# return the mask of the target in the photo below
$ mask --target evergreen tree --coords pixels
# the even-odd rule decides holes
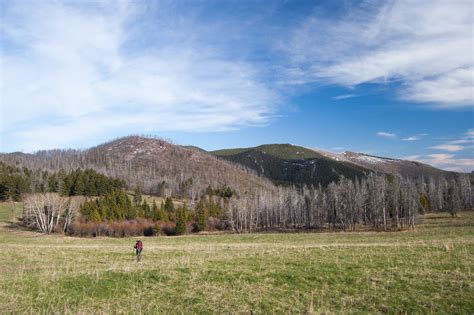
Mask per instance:
[[[428,195],[421,195],[420,198],[420,207],[419,211],[422,215],[423,214],[427,212],[431,212],[431,203],[427,196]]]
[[[21,201],[22,195],[22,194],[28,190],[28,184],[27,180],[21,177],[14,177],[14,188],[12,196],[12,199],[15,201]]]
[[[169,221],[169,217],[168,214],[165,209],[164,204],[162,201],[161,204],[160,208],[157,208],[154,213],[154,219],[158,221],[165,221],[163,222]]]
[[[72,179],[70,175],[66,175],[63,180],[62,183],[61,187],[60,194],[64,196],[68,196],[72,194],[72,183],[73,185]]]
[[[8,200],[9,197],[8,192],[8,187],[4,184],[6,183],[0,182],[0,201],[4,201]]]
[[[164,207],[165,211],[169,213],[174,211],[174,206],[173,202],[171,198],[167,197],[165,201]]]
[[[59,187],[57,178],[56,174],[51,174],[48,178],[48,191],[51,192],[57,192],[59,191]]]
[[[97,208],[94,208],[91,213],[90,216],[90,220],[93,222],[98,222],[102,221],[102,219],[99,212]]]
[[[138,190],[135,190],[134,195],[133,202],[135,206],[140,206],[142,202],[142,195],[140,189],[136,189]]]
[[[186,221],[187,223],[186,216],[186,209],[182,207],[181,207],[177,209],[176,214],[176,220],[177,218],[176,224],[175,231],[177,235],[181,235],[185,233],[186,231]]]
[[[152,218],[156,220],[156,213],[158,213],[158,208],[156,202],[156,201],[157,200],[153,199],[153,204],[152,202],[151,211],[153,216],[154,217]]]
[[[208,226],[207,225],[208,215],[206,207],[202,199],[196,206],[197,227],[198,231],[202,231],[207,229]]]
[[[93,196],[102,195],[105,193],[102,188],[101,194],[98,191],[98,187],[101,187],[103,185],[96,185],[99,183],[98,180],[100,177],[99,178],[95,176],[94,172],[91,170],[86,170],[84,174],[84,195],[87,196]]]
[[[152,219],[153,218],[153,214],[149,205],[145,199],[142,205],[142,209],[144,214],[144,217],[148,219]]]
[[[215,218],[221,218],[223,211],[220,205],[214,201],[212,197],[210,197],[207,205],[208,211],[208,216]]]
[[[72,195],[78,196],[80,195],[84,195],[85,189],[84,181],[83,179],[82,172],[78,171],[77,174],[77,176],[72,188]]]

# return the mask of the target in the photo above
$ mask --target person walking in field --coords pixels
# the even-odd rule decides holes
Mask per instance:
[[[141,240],[137,240],[135,244],[134,248],[136,251],[137,262],[140,262],[141,258],[141,254],[143,249],[143,244]]]

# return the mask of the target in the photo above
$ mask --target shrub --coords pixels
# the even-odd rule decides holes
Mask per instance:
[[[104,236],[117,237],[140,236],[150,236],[155,235],[154,230],[154,226],[151,222],[143,221],[139,222],[135,221],[131,221],[109,222],[111,223],[102,222],[98,223],[94,222],[85,222],[77,221],[72,225],[68,231],[68,234],[73,236],[90,237]]]
[[[220,219],[212,217],[209,217],[207,220],[207,224],[209,231],[222,230],[224,229],[224,225]]]
[[[161,232],[161,227],[159,223],[155,224],[153,228],[155,235],[159,235]]]
[[[182,220],[178,220],[177,224],[176,222],[175,232],[177,235],[181,235],[185,233],[186,231],[186,223]]]
[[[172,236],[176,235],[175,224],[176,223],[170,222],[166,222],[161,224],[161,230],[164,235],[168,236]]]
[[[143,233],[145,237],[146,236],[154,236],[156,234],[155,230],[155,226],[149,226],[145,228]]]

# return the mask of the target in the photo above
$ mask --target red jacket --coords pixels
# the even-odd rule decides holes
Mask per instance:
[[[137,241],[134,248],[137,249],[141,250],[143,249],[143,245],[142,241]]]

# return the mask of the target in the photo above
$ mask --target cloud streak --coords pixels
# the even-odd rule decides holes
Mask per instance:
[[[419,162],[431,165],[435,167],[449,171],[460,172],[471,172],[474,168],[474,159],[466,158],[458,158],[451,154],[443,154],[430,154],[425,156],[419,155],[415,155],[403,157],[402,159]]]
[[[395,133],[386,132],[382,131],[380,131],[375,134],[377,135],[384,138],[389,139],[396,139],[397,137]]]
[[[473,83],[474,59],[472,55],[473,31],[473,5],[468,1],[418,1],[401,0],[385,2],[383,6],[367,1],[358,6],[351,4],[338,20],[327,20],[324,14],[316,11],[296,28],[291,37],[291,44],[284,48],[289,52],[293,64],[288,71],[292,81],[303,83],[319,82],[324,85],[328,82],[350,87],[366,83],[375,83],[379,84],[396,83],[400,86],[398,93],[400,98],[414,102],[431,104],[432,106],[445,108],[474,106]]]
[[[460,145],[448,144],[442,144],[444,145],[439,145],[430,147],[430,149],[435,149],[447,151],[452,152],[460,151],[464,150],[464,147]]]
[[[421,133],[423,134],[419,134],[417,135],[411,136],[404,138],[402,138],[402,141],[416,141],[420,140],[424,137],[428,135],[425,133]]]
[[[332,99],[337,100],[341,100],[357,97],[361,95],[355,94],[342,94],[344,95],[340,95],[332,97]]]
[[[142,17],[145,9],[136,3],[132,7],[123,2],[99,3],[80,8],[71,3],[43,2],[40,10],[26,2],[7,4],[0,23],[2,41],[0,60],[2,72],[0,86],[2,116],[1,137],[13,139],[12,143],[25,145],[9,148],[28,150],[44,149],[45,139],[50,139],[48,147],[78,143],[93,136],[109,137],[111,130],[123,130],[122,133],[152,131],[226,131],[246,126],[265,125],[270,121],[279,101],[279,94],[263,83],[258,65],[231,59],[204,38],[194,39],[192,20],[181,23],[175,30],[166,25],[158,29],[145,31],[160,33],[161,41],[146,41],[142,30],[129,27]],[[165,19],[165,12],[159,18]],[[67,141],[60,140],[67,135]]]

